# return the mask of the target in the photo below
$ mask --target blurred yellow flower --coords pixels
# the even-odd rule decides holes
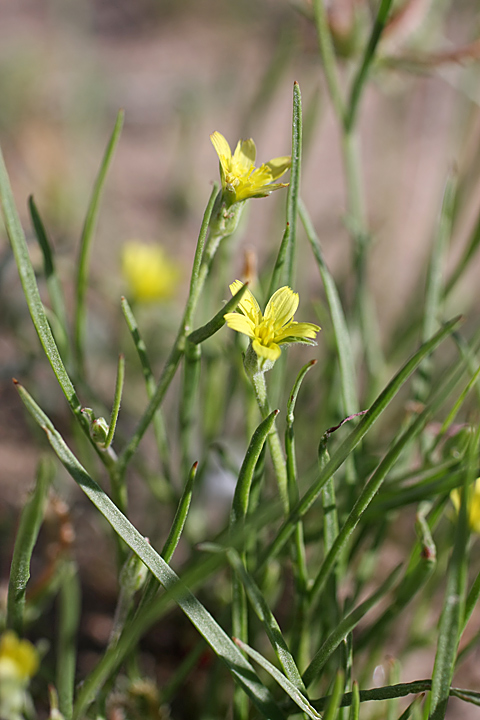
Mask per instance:
[[[130,295],[137,301],[149,302],[171,298],[176,289],[180,275],[180,269],[178,264],[168,257],[165,251],[161,246],[144,243],[140,241],[130,241],[124,244],[122,251],[122,272],[128,283]]]
[[[229,205],[254,197],[265,197],[275,190],[288,186],[288,183],[282,183],[272,184],[288,170],[291,164],[291,156],[286,156],[275,158],[255,169],[256,147],[252,139],[238,141],[235,151],[232,156],[231,149],[225,137],[216,130],[210,137],[219,158],[222,184],[224,198]]]
[[[5,631],[0,639],[0,683],[3,681],[15,681],[21,684],[26,684],[31,677],[36,673],[39,664],[38,653],[35,647],[28,640],[19,640],[16,634],[12,631]]]
[[[468,516],[470,529],[476,533],[480,533],[480,478],[477,478],[469,493],[468,502]],[[450,497],[455,508],[458,512],[461,502],[461,491],[457,488],[450,493]]]
[[[253,294],[247,289],[238,306],[239,312],[225,314],[224,318],[230,328],[246,335],[251,339],[252,347],[258,357],[266,360],[275,361],[281,354],[280,344],[303,343],[314,345],[314,340],[320,327],[312,323],[300,323],[293,321],[293,317],[298,307],[300,297],[287,286],[276,291],[269,300],[263,315]],[[235,295],[243,285],[242,281],[236,280],[230,286],[231,294]]]

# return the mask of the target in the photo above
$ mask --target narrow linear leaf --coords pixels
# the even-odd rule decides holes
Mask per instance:
[[[191,325],[198,298],[202,288],[202,283],[200,275],[201,263],[210,221],[216,198],[218,194],[218,183],[214,183],[202,221],[196,248],[190,284],[190,289],[184,313],[183,326],[180,330],[165,364],[159,380],[148,405],[141,418],[135,431],[128,444],[124,449],[118,459],[118,469],[119,473],[125,472],[127,466],[137,449],[143,436],[147,430],[162,402],[166,392],[175,374],[184,351],[185,338],[191,331]]]
[[[188,335],[187,340],[193,344],[198,344],[203,342],[214,334],[224,326],[226,322],[224,318],[225,314],[232,312],[234,312],[242,298],[248,288],[248,283],[245,283],[237,292],[211,320],[203,326],[194,331]]]
[[[164,560],[169,563],[178,544],[185,524],[189,509],[193,491],[194,482],[197,474],[198,462],[195,462],[192,467],[178,506],[172,526],[167,539],[162,550],[161,555]]]
[[[234,642],[250,657],[254,660],[265,670],[270,674],[301,710],[307,714],[313,720],[322,720],[321,716],[312,706],[304,695],[300,692],[296,686],[292,683],[274,666],[259,653],[245,643],[234,637]]]
[[[329,699],[323,719],[324,720],[335,720],[340,703],[342,698],[345,680],[343,672],[339,671],[336,675],[332,693]]]
[[[370,38],[364,52],[364,56],[353,81],[351,89],[345,121],[345,130],[348,132],[352,130],[355,124],[358,107],[361,96],[372,62],[374,58],[376,49],[386,24],[389,11],[392,5],[393,0],[381,0],[380,5],[375,21]]]
[[[434,350],[460,323],[461,318],[455,318],[448,323],[430,340],[422,345],[409,361],[402,367],[378,397],[363,417],[358,426],[349,435],[336,451],[311,487],[295,506],[282,526],[273,542],[263,556],[259,568],[263,568],[270,558],[276,555],[281,549],[290,536],[299,518],[305,514],[318,497],[322,488],[329,479],[343,463],[348,456],[361,440],[391,401],[402,386],[426,356]]]
[[[246,591],[251,604],[257,616],[263,625],[269,639],[288,680],[302,693],[306,692],[304,684],[293,657],[283,636],[280,628],[264,597],[252,577],[243,564],[239,555],[235,550],[229,549],[227,552],[227,558],[240,579]]]
[[[105,448],[108,448],[112,443],[114,436],[119,413],[124,382],[125,370],[125,358],[123,354],[120,354],[118,360],[116,382],[114,396],[107,437],[105,441]]]
[[[469,468],[465,475],[462,491],[462,497],[455,530],[454,545],[447,572],[447,583],[441,617],[432,680],[429,720],[443,720],[446,714],[451,682],[452,681],[463,619],[468,565],[468,556],[467,545],[469,534],[468,509],[468,489],[476,475],[480,427],[469,449]]]
[[[388,473],[394,466],[403,451],[414,438],[419,435],[434,412],[438,410],[449,396],[464,372],[463,364],[454,363],[443,384],[439,386],[436,395],[418,416],[414,419],[388,451],[361,492],[318,572],[311,589],[311,598],[318,598],[331,572],[340,553],[347,542],[362,516],[373,500]]]
[[[163,559],[119,510],[96,482],[90,476],[70,450],[49,419],[22,386],[17,385],[20,396],[27,409],[46,434],[49,442],[68,472],[121,538],[144,563],[166,590],[172,591],[176,602],[219,657],[223,660],[236,680],[240,683],[255,704],[264,715],[275,720],[284,718],[275,704],[268,690],[262,685],[251,666],[225,632],[196,598],[186,587]],[[73,718],[81,717],[84,707],[77,706]],[[94,698],[88,698],[85,702],[91,702]]]
[[[44,268],[48,292],[53,312],[60,326],[62,338],[68,339],[68,324],[65,299],[60,280],[56,270],[52,247],[37,207],[31,195],[28,200],[28,206],[32,222],[37,239],[43,254],[44,262]],[[67,342],[65,342],[64,347],[60,347],[65,357],[69,350]]]
[[[296,230],[299,194],[302,147],[302,109],[301,94],[299,84],[295,80],[293,88],[292,140],[291,169],[287,200],[286,219],[286,226],[272,275],[269,290],[269,298],[284,282],[291,287],[294,283],[294,275],[296,240]]]
[[[350,337],[345,317],[337,288],[325,262],[320,242],[310,217],[302,200],[299,200],[299,214],[320,272],[330,312],[339,362],[343,404],[345,415],[352,415],[357,413],[359,409],[356,385],[356,374]]]
[[[88,281],[89,264],[93,238],[98,218],[101,198],[107,174],[120,138],[124,120],[124,111],[120,110],[117,115],[115,125],[101,163],[97,177],[95,181],[91,197],[87,211],[81,236],[76,284],[76,301],[74,325],[74,345],[78,367],[82,370],[84,359],[84,334],[86,318],[85,300]]]
[[[147,353],[146,345],[140,333],[137,322],[130,306],[126,298],[122,296],[121,301],[121,305],[123,313],[139,358],[146,386],[147,395],[150,401],[155,393],[156,385],[151,366]],[[153,427],[159,454],[164,472],[168,481],[171,476],[169,461],[170,453],[166,434],[165,423],[161,410],[159,408],[155,413],[153,419]]]
[[[30,564],[33,551],[43,519],[45,505],[48,489],[53,477],[53,464],[48,458],[42,458],[38,464],[35,488],[23,508],[15,542],[9,578],[7,602],[7,616],[6,620],[7,628],[13,629],[20,637],[23,633],[23,628],[26,588],[30,575]]]
[[[0,200],[7,232],[13,251],[23,289],[31,317],[43,348],[58,381],[73,412],[80,418],[81,406],[73,385],[67,373],[51,331],[39,293],[34,271],[29,255],[24,232],[20,222],[2,153],[0,152]]]
[[[303,674],[303,680],[307,688],[318,677],[329,658],[345,638],[357,625],[360,621],[391,589],[399,577],[401,566],[397,566],[380,587],[380,588],[344,618],[326,639]]]

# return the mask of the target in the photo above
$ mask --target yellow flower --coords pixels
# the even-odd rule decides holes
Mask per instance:
[[[468,500],[468,516],[470,529],[476,533],[480,533],[480,479],[478,477],[469,493]],[[461,503],[461,491],[457,488],[450,493],[450,497],[455,508],[458,513]]]
[[[144,302],[167,299],[174,294],[180,274],[179,266],[167,256],[162,246],[148,244],[138,241],[130,241],[124,244],[122,252],[122,271],[128,283],[131,296],[136,300]]]
[[[252,139],[238,141],[235,151],[232,156],[231,149],[225,137],[216,130],[210,137],[220,161],[220,168],[224,199],[231,204],[255,197],[265,197],[275,190],[289,186],[284,183],[271,184],[282,176],[291,165],[291,157],[287,156],[275,158],[255,169],[256,147]]]
[[[281,344],[301,343],[314,344],[314,340],[320,327],[312,323],[299,323],[294,321],[293,317],[298,307],[300,297],[287,286],[276,291],[269,300],[263,315],[257,302],[252,293],[247,289],[238,306],[239,312],[225,314],[224,318],[230,328],[246,335],[251,339],[252,348],[261,360],[275,361],[281,355]],[[230,286],[231,294],[235,295],[243,285],[242,281],[236,280]]]
[[[28,640],[19,640],[13,631],[7,631],[0,637],[0,683],[3,681],[15,681],[21,684],[26,684],[31,677],[36,673],[39,664],[38,653],[34,646]]]

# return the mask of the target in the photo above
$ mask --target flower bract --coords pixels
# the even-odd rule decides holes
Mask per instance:
[[[314,340],[320,327],[312,323],[294,321],[293,318],[299,303],[299,295],[286,286],[276,291],[270,299],[263,315],[253,294],[247,289],[238,306],[238,312],[224,314],[224,318],[230,328],[246,335],[250,338],[252,347],[258,357],[262,360],[275,361],[281,355],[281,344],[301,343],[314,344]],[[229,286],[233,296],[244,285],[241,281],[236,280]]]
[[[469,491],[467,507],[468,520],[471,531],[476,533],[480,533],[480,478],[477,479]],[[451,492],[450,497],[454,506],[457,511],[460,509],[461,499],[461,491],[457,488]]]
[[[124,244],[122,252],[122,271],[128,283],[130,295],[137,301],[146,302],[168,299],[174,294],[180,274],[179,268],[175,262],[168,257],[164,249],[158,245],[152,245],[138,241],[130,241]]]
[[[224,200],[230,205],[254,197],[265,197],[275,190],[287,187],[288,183],[275,183],[289,168],[291,164],[291,156],[286,156],[275,158],[255,169],[256,147],[253,139],[239,140],[233,155],[226,138],[216,130],[210,137],[219,158]]]

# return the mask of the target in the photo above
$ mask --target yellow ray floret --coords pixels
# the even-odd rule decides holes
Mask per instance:
[[[29,641],[18,639],[17,635],[12,631],[5,631],[0,639],[0,681],[5,680],[16,681],[22,684],[27,682],[37,671],[39,663],[37,650]]]
[[[292,319],[299,305],[299,295],[286,286],[276,291],[270,299],[263,315],[253,294],[247,289],[239,303],[237,312],[225,314],[224,318],[230,328],[246,335],[251,339],[252,347],[258,357],[268,360],[275,361],[281,354],[280,345],[301,342],[312,344],[320,327],[312,323],[298,323]],[[235,295],[243,285],[242,281],[236,280],[230,286],[231,294]]]
[[[480,533],[480,478],[477,478],[472,488],[469,492],[467,506],[468,519],[471,532]],[[457,512],[459,511],[461,502],[461,494],[458,488],[451,492],[450,497]]]
[[[281,177],[291,165],[291,156],[286,156],[275,158],[255,169],[256,147],[253,139],[239,140],[233,155],[226,138],[216,130],[210,137],[219,158],[223,192],[225,200],[230,204],[238,202],[254,197],[265,197],[273,191],[287,186],[289,184],[273,182]]]
[[[177,288],[180,275],[179,265],[170,258],[162,247],[158,245],[149,244],[139,241],[133,240],[125,243],[122,250],[122,270],[129,287],[129,293],[132,298],[141,302],[151,302],[168,299],[173,296]]]

